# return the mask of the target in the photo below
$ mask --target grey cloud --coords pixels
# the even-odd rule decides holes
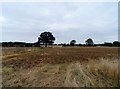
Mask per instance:
[[[16,41],[14,40],[23,41],[32,42],[36,41],[37,37],[41,32],[46,31],[52,31],[56,38],[56,43],[68,42],[73,39],[75,39],[80,43],[84,43],[84,40],[90,37],[94,39],[95,41],[99,43],[100,42],[117,40],[118,35],[117,20],[118,19],[117,14],[117,3],[70,3],[56,3],[52,2],[50,3],[4,3],[2,7],[3,11],[3,16],[6,20],[6,21],[3,25],[3,41],[11,40]],[[27,39],[30,38],[32,39]]]

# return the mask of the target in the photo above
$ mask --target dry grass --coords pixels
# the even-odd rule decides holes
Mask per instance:
[[[17,48],[7,48],[3,49],[3,55],[4,53],[3,60],[3,86],[22,86],[29,87],[27,86],[38,87],[86,87],[84,86],[91,87],[114,87],[118,85],[118,59],[117,61],[118,55],[118,49],[116,48],[102,48],[88,47],[80,48],[74,47],[62,48],[58,47],[60,48],[42,48],[44,49],[38,48],[21,48],[23,49]],[[8,57],[11,55],[15,55],[16,56]]]

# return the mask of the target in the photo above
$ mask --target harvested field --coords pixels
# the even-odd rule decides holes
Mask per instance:
[[[3,47],[2,52],[2,57],[3,71],[2,69],[3,75],[3,86],[12,86],[33,87],[113,87],[118,86],[118,48],[110,47],[67,47],[43,48],[31,47],[33,48],[27,47],[29,48],[23,47]]]

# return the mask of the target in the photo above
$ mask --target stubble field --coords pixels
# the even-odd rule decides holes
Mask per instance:
[[[50,48],[30,47],[3,47],[2,50],[2,74],[3,74],[2,78],[2,82],[3,86],[9,86],[34,87],[114,87],[118,86],[118,48],[110,47],[60,47]]]

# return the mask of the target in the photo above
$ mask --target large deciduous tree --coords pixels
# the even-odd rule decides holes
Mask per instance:
[[[76,42],[76,40],[71,40],[70,43],[71,46],[74,46]]]
[[[120,42],[118,41],[114,41],[113,44],[113,46],[120,46]]]
[[[51,32],[44,32],[40,34],[40,37],[38,37],[38,43],[44,43],[45,45],[46,48],[47,46],[47,44],[53,44],[55,40],[55,38],[52,34]]]
[[[86,45],[90,45],[88,46],[94,45],[94,43],[92,39],[90,38],[85,41]]]

